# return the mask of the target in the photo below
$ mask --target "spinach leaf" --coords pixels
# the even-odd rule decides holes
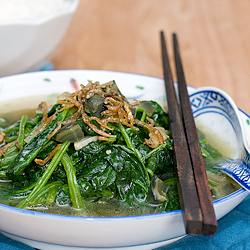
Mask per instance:
[[[63,185],[62,186],[58,188],[56,196],[56,201],[57,205],[62,206],[70,205],[71,204],[71,200],[70,198],[68,185],[65,184]]]
[[[148,138],[148,135],[149,133],[147,129],[143,127],[140,127],[140,130],[138,131],[132,128],[130,128],[126,129],[126,132],[131,139],[131,141],[135,148],[140,154],[141,157],[145,156],[150,151],[149,147],[145,144],[144,145],[145,139],[146,138]]]
[[[216,164],[220,163],[223,161],[223,157],[221,153],[216,149],[211,146],[205,139],[200,139],[199,141],[200,143],[202,154],[204,161],[204,162],[206,169],[214,173],[218,174],[221,172],[219,168],[216,167]]]
[[[86,133],[88,135],[94,136],[99,135],[91,129],[88,125],[84,123],[81,117],[77,119],[77,122],[85,134]],[[95,121],[92,122],[95,123]],[[97,125],[99,124],[94,124]]]
[[[168,130],[169,130],[169,122],[168,115],[166,113],[157,102],[150,100],[151,104],[153,105],[155,109],[151,117],[149,118],[152,118],[154,120],[156,128],[157,127],[163,127]]]
[[[7,174],[8,178],[14,180],[21,180],[24,170],[33,160],[41,150],[41,149],[50,139],[47,138],[49,134],[51,134],[57,126],[57,122],[59,121],[63,121],[66,115],[67,111],[68,110],[64,110],[64,111],[58,114],[56,119],[49,123],[43,131],[30,140],[30,142],[26,144],[24,148],[19,153],[15,159],[10,165],[8,169]]]
[[[173,156],[174,156],[172,140],[168,138],[165,142],[164,144],[160,145],[156,148],[143,157],[142,159],[145,163],[146,167],[150,169],[152,172],[157,174],[158,175],[162,174],[167,171],[167,170],[170,166],[172,168],[174,167]]]
[[[131,204],[135,202],[140,202],[145,201],[147,195],[148,185],[148,176],[142,164],[131,150],[125,146],[121,147],[118,145],[113,145],[109,143],[104,143],[98,142],[93,142],[82,148],[77,154],[83,156],[83,163],[81,169],[82,170],[77,173],[81,179],[80,184],[82,187],[82,192],[84,196],[93,196],[93,190],[96,192],[101,192],[107,188],[111,188],[111,191],[118,194],[118,199]],[[77,169],[80,169],[78,166]]]
[[[5,153],[3,157],[0,162],[0,165],[1,169],[7,169],[10,163],[15,159],[19,152],[19,151],[15,144],[8,148],[8,149]]]
[[[140,202],[144,202],[146,199],[149,186],[148,179],[148,175],[142,163],[138,159],[134,153],[129,154],[129,149],[125,151],[120,147],[116,145],[113,145],[112,149],[110,154],[105,157],[116,171],[117,173],[117,177],[115,183],[119,193],[119,197],[121,200],[127,202],[130,206],[134,203]]]
[[[180,209],[179,195],[178,191],[177,184],[175,185],[170,185],[169,188],[167,196],[167,200],[166,204],[165,211],[171,211]]]

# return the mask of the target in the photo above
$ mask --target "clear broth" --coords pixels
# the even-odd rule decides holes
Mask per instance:
[[[64,206],[56,205],[49,207],[42,206],[30,207],[28,209],[33,211],[37,211],[47,213],[59,214],[66,215],[85,216],[90,217],[107,217],[139,215],[144,214],[149,214],[157,212],[164,212],[149,206],[137,206],[132,208],[125,204],[118,202],[114,201],[108,202],[99,202],[89,202],[85,204],[84,209],[80,210],[77,210],[68,206]],[[0,103],[0,125],[6,127],[12,124],[20,119],[22,115],[26,115],[31,118],[35,117],[37,107],[41,101],[46,101],[48,105],[50,105],[56,102],[56,97],[52,95],[53,96],[40,96],[29,98],[25,98],[9,102],[4,103]],[[223,187],[220,186],[211,188],[214,190],[213,199],[214,200],[221,198],[239,189],[240,187],[236,182],[229,177],[222,173],[223,183]],[[225,144],[221,141],[217,142],[214,139],[213,145],[219,152],[224,151]],[[7,201],[4,201],[5,204],[9,205]],[[207,135],[211,138],[211,134]],[[227,149],[227,151],[231,149]]]

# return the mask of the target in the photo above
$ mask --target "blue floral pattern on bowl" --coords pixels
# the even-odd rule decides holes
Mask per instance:
[[[233,150],[233,154],[229,155],[227,161],[220,165],[217,166],[221,168],[221,170],[237,181],[243,187],[250,191],[250,154],[246,139],[246,135],[244,133],[244,127],[240,116],[239,111],[236,105],[230,97],[223,91],[219,89],[210,87],[206,87],[198,89],[195,93],[190,95],[190,100],[193,113],[195,120],[199,120],[203,122],[203,124],[209,124],[209,129],[213,128],[212,124],[217,124],[213,126],[216,134],[227,139],[229,144],[230,142],[238,146]],[[228,139],[229,133],[230,131],[230,136]],[[231,135],[234,133],[234,136]],[[216,121],[220,120],[220,122]]]

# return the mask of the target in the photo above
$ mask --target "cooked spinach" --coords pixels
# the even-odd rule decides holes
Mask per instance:
[[[82,210],[89,204],[124,204],[131,209],[142,206],[149,207],[151,212],[158,212],[175,210],[180,208],[177,188],[177,184],[173,156],[173,145],[169,130],[168,116],[157,102],[150,100],[150,115],[141,107],[136,108],[129,105],[126,98],[122,96],[114,81],[110,81],[110,86],[106,84],[102,86],[98,83],[90,83],[79,92],[57,102],[47,113],[47,117],[55,117],[46,124],[46,117],[40,111],[33,120],[23,115],[22,120],[0,130],[4,132],[5,137],[0,149],[0,202],[21,208],[34,207],[71,207],[77,211]],[[75,150],[74,143],[65,141],[61,144],[59,149],[58,142],[50,134],[72,122],[77,122],[84,133],[83,145],[79,150]],[[166,200],[154,208],[148,201],[150,183],[153,176],[158,176],[168,187]],[[207,165],[210,166],[213,159],[221,155],[202,138],[201,143],[203,155]],[[157,127],[164,128],[166,138],[162,141],[157,133],[152,136]],[[92,101],[98,97],[98,112],[92,106]],[[159,146],[151,147],[151,140],[159,140]],[[84,143],[85,138],[90,139],[90,143]],[[44,163],[39,166],[37,159]],[[137,124],[136,119],[144,123]]]

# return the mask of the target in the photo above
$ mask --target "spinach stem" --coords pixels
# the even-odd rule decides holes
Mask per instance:
[[[0,171],[0,177],[2,178],[6,178],[6,171]]]
[[[172,179],[164,180],[164,183],[167,185],[173,185],[177,183],[177,179],[175,178],[170,178]]]
[[[6,133],[10,133],[10,132],[15,130],[18,131],[19,129],[19,127],[9,127],[11,128],[4,129],[3,131],[6,135]]]
[[[49,123],[44,130],[43,130],[29,141],[25,146],[18,154],[14,161],[12,162],[11,163],[7,174],[8,178],[13,179],[21,179],[22,174],[25,169],[33,160],[41,150],[42,148],[50,139],[47,138],[49,134],[51,134],[57,126],[57,122],[59,121],[63,121],[68,111],[67,108],[57,115],[57,118]]]
[[[140,158],[130,138],[126,132],[126,131],[123,125],[119,123],[118,125],[122,135],[127,145],[127,147],[131,149],[136,155],[139,159],[140,159]]]
[[[18,144],[21,149],[23,148],[23,144],[25,136],[25,126],[27,122],[28,117],[27,115],[23,115],[20,122],[19,129],[18,139],[16,140],[18,140]]]
[[[76,176],[75,169],[71,160],[67,153],[65,153],[62,157],[61,161],[63,165],[66,172],[68,182],[69,192],[71,200],[73,207],[79,209],[83,207],[83,203],[79,186],[78,185]]]
[[[9,143],[16,140],[17,138],[17,137],[15,134],[14,136],[10,136],[6,137],[5,142],[8,143]]]
[[[167,144],[165,143],[163,144],[162,144],[157,147],[153,149],[147,154],[140,159],[143,161],[148,158],[153,154],[159,150],[165,147],[166,147]]]
[[[203,156],[207,158],[209,158],[210,157],[211,159],[210,154],[202,147],[201,146],[201,151]]]
[[[21,202],[17,207],[20,208],[25,208],[28,204],[33,202],[41,190],[46,184],[56,167],[64,154],[68,148],[70,144],[70,142],[65,141],[61,146],[52,159],[47,168],[39,179],[37,183],[33,189],[30,193],[26,198],[26,199]]]
[[[141,108],[137,108],[137,111],[142,112],[142,115],[140,120],[144,122],[146,118],[146,113],[145,109]]]
[[[51,191],[50,190],[56,189],[57,191],[57,189],[61,184],[62,183],[58,181],[54,181],[56,182],[53,182],[49,184],[48,184],[41,189],[39,194],[37,195],[33,201],[33,204],[35,204],[40,198],[46,194],[47,194]]]
[[[123,125],[119,123],[118,125],[122,135],[127,145],[127,147],[131,149],[134,153],[142,165],[146,172],[150,174],[151,175],[152,175],[151,171],[148,171],[148,170],[142,161],[139,155],[132,142],[125,129]],[[147,180],[148,184],[150,182],[148,174],[147,175]]]
[[[55,202],[58,188],[58,185],[55,185],[49,189],[47,193],[46,201],[46,205],[51,205]]]

